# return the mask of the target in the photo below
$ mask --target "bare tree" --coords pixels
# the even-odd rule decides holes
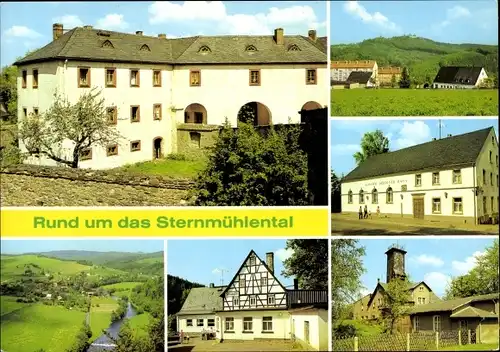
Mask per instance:
[[[83,151],[92,146],[100,146],[105,148],[112,144],[117,144],[122,137],[111,122],[112,117],[105,106],[104,99],[100,96],[101,92],[94,88],[81,95],[80,99],[75,104],[71,104],[67,99],[56,93],[53,105],[45,112],[38,115],[32,114],[20,123],[20,139],[30,155],[41,154],[57,162],[64,164],[73,168],[77,168]],[[64,141],[71,141],[73,145],[73,150],[70,156],[64,153],[62,146]]]

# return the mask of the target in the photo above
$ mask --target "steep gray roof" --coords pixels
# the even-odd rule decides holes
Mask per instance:
[[[33,53],[17,61],[15,65],[20,65],[37,62],[61,59],[69,59],[95,61],[173,64],[235,64],[280,63],[327,63],[327,55],[324,51],[322,41],[313,41],[307,37],[297,35],[291,36],[284,36],[284,45],[277,45],[272,35],[262,36],[202,36],[174,39],[169,39],[94,29],[78,27],[67,32],[59,38]],[[247,51],[248,46],[252,46],[257,50]],[[145,44],[150,50],[140,50]],[[203,47],[208,47],[209,50],[199,51]],[[289,50],[292,46],[299,50]]]
[[[352,71],[346,81],[346,83],[350,84],[352,83],[367,84],[372,76],[372,72],[368,71],[369,72],[361,71]]]
[[[181,309],[177,314],[179,315],[188,314],[206,314],[213,313],[218,310],[222,310],[222,300],[219,296],[225,287],[217,287],[213,288],[207,287],[201,287],[199,288],[192,288]]]
[[[435,83],[461,84],[464,85],[474,85],[476,84],[482,69],[482,67],[466,67],[450,66],[446,66],[440,68],[434,80]]]
[[[399,150],[373,156],[363,162],[347,175],[343,178],[342,182],[346,182],[392,174],[403,173],[407,173],[424,170],[435,169],[445,169],[449,167],[465,167],[474,165],[485,142],[493,126],[481,130],[428,142]]]

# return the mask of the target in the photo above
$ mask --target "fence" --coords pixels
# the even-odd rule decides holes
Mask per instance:
[[[422,351],[437,350],[448,347],[460,345],[472,344],[476,344],[476,334],[475,330],[456,330],[454,331],[430,332],[420,332],[401,334],[403,333],[389,334],[382,334],[370,336],[359,336],[333,340],[333,351]]]

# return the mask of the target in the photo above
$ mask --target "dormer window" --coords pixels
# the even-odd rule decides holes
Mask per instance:
[[[293,44],[288,47],[288,51],[301,51],[301,49],[295,44]]]
[[[101,47],[106,48],[114,48],[114,47],[110,40],[106,40],[102,43]]]
[[[208,46],[204,45],[205,46],[201,46],[199,50],[199,53],[205,54],[211,52],[211,50]]]
[[[151,51],[148,45],[145,44],[141,46],[140,50],[142,51],[146,51],[150,52]]]
[[[253,45],[248,45],[245,50],[247,51],[245,52],[256,52],[257,50],[257,48]]]

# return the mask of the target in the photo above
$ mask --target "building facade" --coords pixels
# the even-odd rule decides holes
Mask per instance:
[[[461,330],[463,342],[468,340],[469,331],[471,331],[472,339],[471,343],[476,343],[493,344],[498,343],[499,335],[499,296],[497,292],[496,294],[491,294],[454,299],[416,307],[413,307],[410,313],[412,328],[414,332],[441,332]]]
[[[370,72],[373,74],[371,76],[376,83],[378,76],[378,66],[376,61],[370,60],[356,60],[354,61],[344,60],[342,61],[332,61],[330,65],[330,74],[332,82],[346,82],[348,78],[353,71],[366,72]]]
[[[266,253],[266,261],[261,260],[253,250],[246,257],[241,266],[227,286],[222,287],[196,288],[191,290],[181,310],[177,315],[179,331],[198,333],[208,330],[214,331],[217,339],[221,341],[230,340],[252,340],[256,339],[283,340],[298,340],[310,347],[320,351],[328,346],[328,290],[302,290],[298,288],[298,281],[294,280],[294,289],[288,289],[281,284],[274,274],[274,253]],[[201,324],[204,319],[214,321],[215,326],[208,328]],[[192,324],[197,324],[196,328],[191,329],[186,325],[190,319]]]
[[[432,86],[433,88],[454,89],[471,89],[480,87],[488,77],[484,67],[469,67],[447,66],[444,67],[441,67],[434,80]]]
[[[401,67],[380,67],[378,70],[378,81],[380,86],[391,86],[393,82],[394,82],[396,86],[398,85],[401,78],[402,71]]]
[[[343,213],[357,213],[366,206],[373,216],[398,217],[410,217],[438,221],[477,223],[489,223],[498,221],[498,196],[499,192],[498,143],[494,127],[461,135],[452,136],[403,149],[374,156],[362,163],[344,178],[341,185],[341,201]]]
[[[41,114],[53,104],[56,91],[74,104],[83,93],[93,88],[100,88],[109,116],[109,120],[123,137],[119,142],[106,148],[93,146],[82,155],[80,167],[102,169],[161,157],[171,153],[195,150],[210,145],[226,120],[236,127],[238,112],[245,106],[253,110],[256,116],[254,123],[260,125],[300,123],[299,111],[322,108],[328,105],[329,99],[326,80],[327,58],[323,43],[316,37],[316,31],[309,31],[308,36],[286,36],[279,27],[272,36],[227,36],[168,39],[163,35],[156,37],[144,36],[140,30],[135,35],[94,29],[89,26],[74,28],[64,34],[62,25],[53,24],[53,42],[15,63],[19,67],[18,88],[18,114],[20,122],[31,114]],[[66,156],[72,153],[72,143],[68,141],[60,149],[60,154]],[[40,157],[34,157],[27,162],[48,165],[55,163]]]

